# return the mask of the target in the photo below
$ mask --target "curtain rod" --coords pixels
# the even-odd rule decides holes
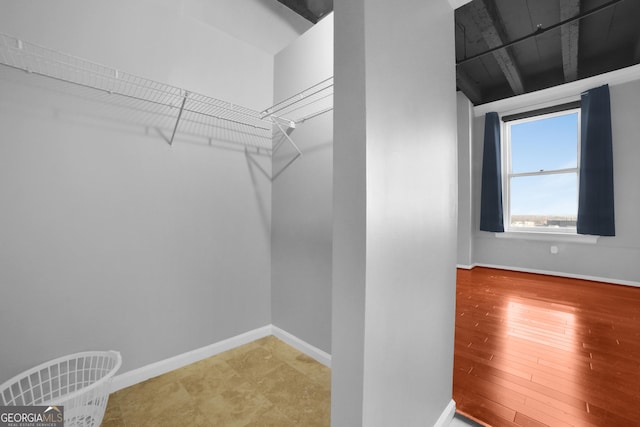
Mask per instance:
[[[502,117],[502,121],[505,122],[513,121],[531,117],[554,113],[579,108],[581,107],[581,101],[575,101],[543,108],[542,108],[504,116]]]

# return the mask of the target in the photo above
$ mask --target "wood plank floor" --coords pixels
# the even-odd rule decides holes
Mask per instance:
[[[583,427],[598,426],[615,427],[640,426],[640,288],[517,272],[476,267],[472,270],[458,270],[453,395],[460,413],[489,426],[500,427],[576,426]]]

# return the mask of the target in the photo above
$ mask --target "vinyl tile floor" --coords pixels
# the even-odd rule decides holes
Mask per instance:
[[[284,343],[272,335],[113,393],[110,397],[101,427],[179,427],[183,426],[196,427],[254,427],[263,426],[286,427],[290,426],[325,427],[330,426],[330,396],[331,376],[330,369]]]

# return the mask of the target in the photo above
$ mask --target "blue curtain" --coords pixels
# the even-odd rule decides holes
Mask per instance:
[[[604,236],[615,236],[614,207],[613,170],[612,137],[609,88],[607,84],[590,90],[582,94],[581,105],[581,149],[577,227],[577,233]]]
[[[485,115],[484,143],[483,154],[481,201],[480,230],[496,232],[504,232],[503,216],[502,193],[501,157],[500,136],[500,121],[497,112],[490,112]]]

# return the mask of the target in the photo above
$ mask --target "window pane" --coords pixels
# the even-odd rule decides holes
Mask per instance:
[[[511,145],[512,173],[533,172],[543,170],[553,170],[577,167],[578,119],[578,112],[542,119],[511,124],[510,128],[511,136]]]
[[[560,174],[519,177],[513,177],[510,181],[510,217],[510,227],[539,227],[544,228],[575,227],[577,216],[577,173]]]

